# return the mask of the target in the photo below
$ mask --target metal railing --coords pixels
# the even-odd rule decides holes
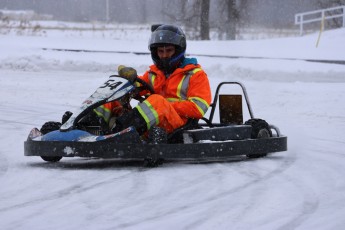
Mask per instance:
[[[305,24],[316,22],[321,22],[325,20],[328,20],[342,17],[342,26],[345,27],[345,6],[340,6],[338,7],[334,7],[326,9],[313,11],[295,14],[295,25],[299,25],[300,27],[300,34],[302,37],[303,33],[304,25]]]

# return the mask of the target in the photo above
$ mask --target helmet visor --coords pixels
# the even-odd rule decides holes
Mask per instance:
[[[159,46],[161,44],[169,44],[176,45],[181,47],[185,44],[183,44],[184,37],[178,33],[167,30],[157,30],[159,31],[154,31],[151,35],[151,37],[149,41],[149,48],[151,48]]]

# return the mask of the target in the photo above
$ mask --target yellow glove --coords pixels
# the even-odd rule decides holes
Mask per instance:
[[[126,78],[131,82],[133,83],[137,77],[137,72],[134,68],[130,67],[127,67],[123,65],[119,65],[121,66],[118,66],[118,72],[119,76]]]

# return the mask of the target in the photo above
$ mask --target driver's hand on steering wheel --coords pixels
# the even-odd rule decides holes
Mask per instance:
[[[123,65],[119,65],[121,66],[118,66],[118,73],[120,77],[123,77],[127,79],[133,84],[137,77],[137,72],[134,68],[130,67],[127,67]]]
[[[137,72],[134,68],[130,67],[127,67],[123,65],[119,65],[121,66],[118,66],[118,72],[119,76],[128,79],[136,88],[133,92],[133,98],[134,98],[141,102],[150,95],[155,93],[153,87],[149,84],[138,77]]]

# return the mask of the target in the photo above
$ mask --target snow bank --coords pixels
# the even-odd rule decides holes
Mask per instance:
[[[188,41],[187,55],[196,57],[210,76],[215,76],[223,78],[259,80],[294,81],[313,81],[314,79],[333,82],[344,81],[345,77],[345,65],[333,64],[322,64],[306,61],[302,59],[319,60],[336,60],[345,61],[345,52],[339,52],[345,49],[344,39],[345,35],[345,28],[336,30],[324,32],[318,47],[315,46],[318,34],[314,34],[302,37],[273,39],[249,41]],[[143,73],[152,62],[148,51],[147,42],[150,32],[138,26],[138,30],[131,28],[130,32],[133,34],[133,39],[116,40],[109,35],[98,36],[103,32],[97,30],[90,34],[85,34],[81,37],[70,37],[65,33],[52,32],[45,36],[30,36],[0,35],[0,69],[28,71],[89,71],[109,73],[114,73],[120,64],[131,66],[137,69],[139,73]],[[116,30],[119,37],[123,36],[130,37],[127,30]],[[136,52],[145,53],[141,55],[135,54]],[[219,57],[209,57],[215,54]],[[60,51],[62,50],[75,50],[73,51]],[[218,63],[227,63],[221,65]]]

